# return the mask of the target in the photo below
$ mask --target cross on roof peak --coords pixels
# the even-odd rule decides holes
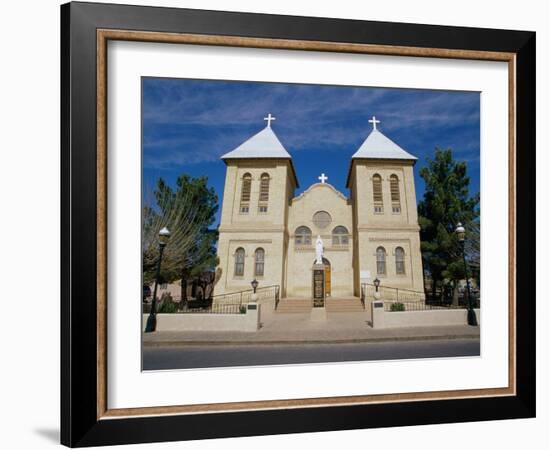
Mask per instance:
[[[380,123],[380,120],[377,120],[375,116],[373,114],[372,118],[368,122],[373,124],[373,130],[377,130],[377,124]]]
[[[320,183],[325,184],[326,180],[328,180],[328,177],[323,173],[317,178],[322,182]]]
[[[271,128],[271,121],[273,121],[277,119],[269,113],[268,116],[263,119],[265,121],[267,121],[267,127]]]

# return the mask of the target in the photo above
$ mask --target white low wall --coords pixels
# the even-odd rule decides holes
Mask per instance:
[[[261,305],[256,303],[248,303],[246,313],[242,314],[191,313],[156,314],[157,322],[156,331],[231,331],[254,332],[258,330],[260,325],[260,313]],[[144,331],[146,325],[148,314],[143,314],[142,326]]]
[[[372,309],[372,318],[373,328],[392,328],[430,326],[446,326],[467,325],[467,309],[440,309],[416,311],[394,311],[390,312],[384,311],[383,302],[377,302],[373,302]],[[479,325],[480,322],[480,309],[474,309],[477,319]],[[375,308],[375,303],[382,305]]]

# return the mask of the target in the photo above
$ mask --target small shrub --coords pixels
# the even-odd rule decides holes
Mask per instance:
[[[239,309],[240,314],[246,314],[247,309],[246,306],[242,305],[241,305]]]
[[[405,311],[405,305],[402,303],[392,303],[391,306],[390,311],[395,312],[401,312]]]
[[[160,298],[160,302],[162,303],[171,302],[169,303],[173,302],[173,299],[170,293],[168,292],[166,292],[162,294]]]
[[[173,301],[172,297],[170,293],[163,293],[160,300],[161,305],[160,306],[158,310],[158,313],[162,313],[169,314],[177,312],[177,306]]]
[[[164,302],[160,307],[158,311],[158,313],[169,314],[176,313],[177,311],[177,305],[171,302]]]

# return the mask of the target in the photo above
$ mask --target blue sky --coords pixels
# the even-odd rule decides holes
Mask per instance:
[[[407,151],[418,158],[415,168],[416,193],[419,201],[423,196],[424,183],[417,173],[434,154],[435,147],[452,148],[455,159],[467,162],[472,194],[479,191],[480,131],[480,101],[479,92],[447,91],[249,82],[150,78],[143,78],[143,181],[145,189],[151,188],[160,176],[172,185],[180,173],[187,173],[193,176],[207,175],[222,202],[225,166],[220,156],[232,150],[265,126],[264,117],[270,112],[277,118],[271,126],[293,159],[300,185],[296,195],[318,181],[317,177],[323,172],[329,177],[328,182],[347,196],[345,183],[351,157],[371,131],[372,126],[368,121],[373,114],[381,121],[377,128]]]

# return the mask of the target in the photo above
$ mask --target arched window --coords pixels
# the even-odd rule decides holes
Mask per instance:
[[[269,199],[269,188],[270,178],[268,173],[262,173],[260,180],[260,187],[259,198],[258,211],[261,213],[267,213],[268,207],[267,203]]]
[[[235,253],[235,270],[234,272],[235,276],[243,276],[244,274],[245,254],[245,250],[242,248],[238,248]]]
[[[265,252],[263,248],[257,248],[255,252],[255,276],[263,276],[264,274],[264,270]]]
[[[251,194],[251,189],[252,177],[250,173],[247,173],[243,175],[242,181],[241,194],[240,213],[247,214],[249,211],[249,205]]]
[[[393,173],[390,177],[390,189],[392,205],[392,213],[397,213],[395,214],[401,213],[400,197],[399,186],[399,181],[398,177]]]
[[[405,274],[404,252],[403,248],[398,246],[395,250],[396,272],[396,274],[402,275]]]
[[[349,240],[348,231],[344,226],[338,226],[333,229],[332,234],[332,244],[335,245],[348,245]]]
[[[295,245],[299,246],[300,245],[311,245],[311,231],[308,227],[304,226],[301,226],[296,229],[295,234]]]
[[[386,274],[386,252],[384,248],[385,247],[378,247],[376,251],[376,252],[377,274],[382,275]]]
[[[382,179],[379,174],[375,174],[372,179],[373,185],[373,193],[374,213],[383,213],[383,204],[382,183]]]

